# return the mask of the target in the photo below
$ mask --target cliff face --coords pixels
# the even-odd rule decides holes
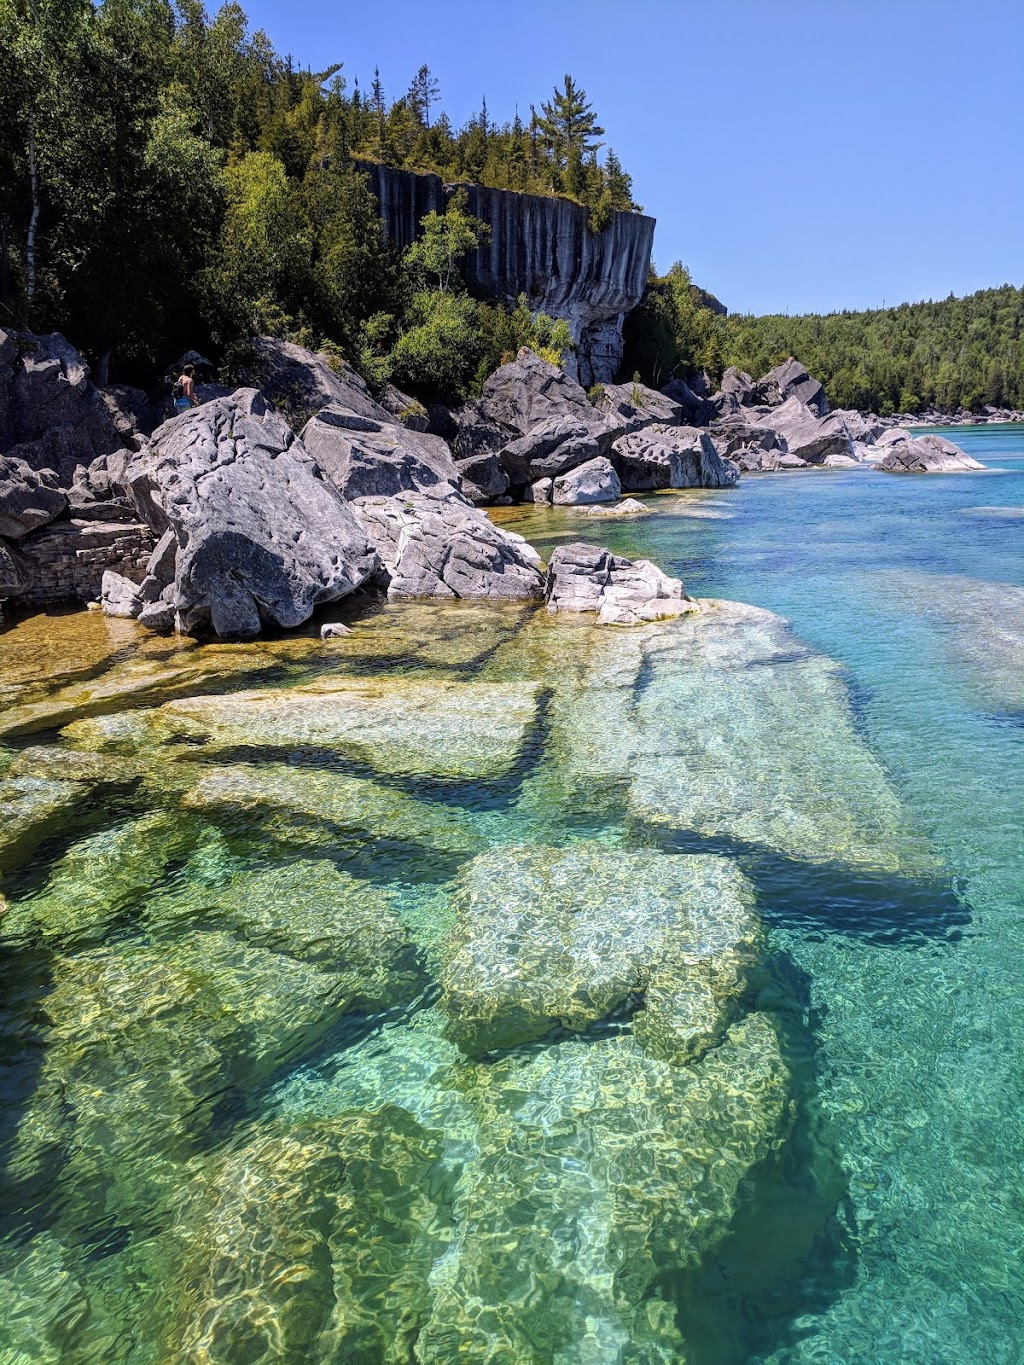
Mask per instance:
[[[473,290],[489,297],[513,301],[524,292],[534,308],[568,321],[577,347],[575,359],[581,383],[613,380],[622,356],[623,317],[642,299],[650,263],[655,220],[639,214],[618,212],[604,231],[593,234],[588,225],[586,210],[570,201],[467,185],[469,212],[491,226],[491,242],[466,259],[466,277]],[[363,162],[378,201],[388,237],[403,248],[416,239],[421,219],[430,211],[442,212],[459,186],[444,184],[438,175],[423,175]]]

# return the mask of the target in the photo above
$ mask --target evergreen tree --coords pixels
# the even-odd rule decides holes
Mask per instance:
[[[414,115],[427,129],[431,126],[430,114],[431,106],[437,103],[440,97],[440,85],[427,65],[421,65],[411,84],[406,98],[409,106]]]
[[[544,144],[551,153],[558,168],[563,170],[573,157],[583,158],[600,147],[605,130],[597,125],[596,116],[587,100],[586,92],[577,86],[570,75],[566,73],[562,90],[555,87],[552,100],[542,104],[542,115],[537,118],[537,126]]]

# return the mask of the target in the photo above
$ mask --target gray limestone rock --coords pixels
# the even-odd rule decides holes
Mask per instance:
[[[101,396],[89,380],[88,365],[60,334],[4,333],[0,351],[0,451],[23,460],[36,470],[53,469],[64,487],[69,484],[76,466],[89,464],[95,457],[121,448],[122,442]]]
[[[616,501],[621,493],[621,485],[615,469],[607,459],[598,457],[554,479],[551,501],[556,505],[572,506]]]
[[[325,408],[303,428],[301,439],[306,451],[316,462],[329,482],[348,500],[370,497],[390,497],[409,492],[429,492],[434,496],[443,497],[461,490],[461,480],[447,444],[440,438],[390,422],[384,423],[332,405]]]
[[[515,360],[501,367],[486,380],[477,408],[482,416],[493,423],[524,435],[549,418],[573,417],[586,426],[594,425],[595,414],[584,390],[562,370],[524,347],[519,351]]]
[[[99,391],[119,437],[126,448],[134,450],[141,450],[159,422],[157,406],[151,404],[144,390],[124,385],[108,385]]]
[[[778,436],[783,439],[789,452],[808,463],[822,464],[829,455],[855,457],[854,443],[842,417],[838,413],[820,417],[796,396],[788,399],[773,412],[770,421]]]
[[[268,623],[290,628],[308,619],[317,605],[336,600],[352,592],[375,573],[379,562],[360,525],[337,489],[320,477],[316,466],[282,419],[271,413],[259,392],[241,390],[168,422],[155,432],[152,447],[133,461],[126,474],[135,504],[157,534],[174,533],[174,577],[153,601],[151,578],[157,580],[169,571],[171,544],[164,536],[151,562],[142,623],[164,629],[171,610],[180,629],[189,634],[252,638]]]
[[[707,433],[693,428],[651,426],[619,438],[613,445],[612,459],[620,478],[623,491],[640,492],[666,488],[705,487],[729,487],[737,482],[740,471],[736,464],[721,457]]]
[[[456,462],[464,496],[478,504],[489,503],[506,494],[510,486],[509,478],[502,465],[499,456],[493,452],[479,454]]]
[[[823,386],[809,374],[803,364],[791,356],[784,362],[767,373],[757,384],[752,401],[770,406],[779,406],[794,397],[808,407],[817,417],[824,417],[830,410]]]
[[[594,402],[595,410],[623,426],[625,431],[632,431],[655,422],[667,425],[680,425],[685,420],[683,406],[665,393],[660,393],[638,382],[602,385],[601,390]]]
[[[11,547],[0,539],[0,599],[17,596],[23,592],[27,585],[27,577],[24,566],[20,563]]]
[[[112,570],[105,570],[103,574],[100,599],[103,612],[108,616],[126,618],[135,618],[139,616],[144,604],[137,584]]]
[[[886,472],[903,473],[950,473],[982,470],[984,466],[946,438],[930,433],[916,438],[902,428],[894,428],[883,435],[876,443],[876,448],[885,454],[876,467]]]
[[[550,478],[542,478],[527,486],[523,493],[523,502],[550,504],[552,500],[553,485],[554,481]]]
[[[382,423],[392,423],[396,418],[372,397],[363,379],[345,362],[337,357],[312,352],[298,345],[270,337],[254,337],[250,343],[253,359],[252,365],[243,377],[247,383],[256,388],[299,429],[324,408],[333,405]]]
[[[754,397],[755,387],[753,379],[750,375],[734,366],[730,366],[724,371],[719,392],[734,397],[740,406],[749,406],[755,401]]]
[[[677,377],[665,385],[662,392],[682,409],[682,422],[695,426],[706,426],[714,416],[714,408],[705,395],[700,394],[689,384]]]
[[[597,612],[599,623],[623,625],[672,617],[699,610],[697,604],[687,598],[681,582],[667,576],[651,562],[643,560],[633,561],[614,555],[606,548],[579,543],[555,548],[549,561],[545,591],[548,611]]]
[[[546,418],[521,437],[508,443],[501,452],[501,462],[512,486],[519,486],[543,478],[553,478],[595,458],[602,452],[597,430],[602,424],[591,416],[569,413]]]
[[[445,499],[414,493],[399,497],[361,500],[352,507],[380,557],[388,583],[389,599],[423,597],[525,599],[542,596],[543,586],[539,557],[523,537],[494,526],[484,513],[458,496]]]
[[[0,455],[0,536],[16,541],[38,528],[46,525],[61,515],[68,507],[67,497],[56,487],[56,477],[51,470],[37,471],[30,467],[25,461]]]
[[[417,399],[405,393],[389,383],[384,388],[379,399],[380,404],[391,416],[393,420],[414,431],[425,432],[429,430],[430,420],[427,407]]]

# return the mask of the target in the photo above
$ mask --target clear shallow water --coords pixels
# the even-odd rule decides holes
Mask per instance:
[[[487,1360],[557,1361],[1019,1361],[1022,1332],[1024,907],[1024,429],[971,428],[952,437],[1002,473],[915,479],[852,471],[747,478],[735,492],[657,496],[654,517],[628,524],[523,508],[502,515],[541,547],[586,536],[680,574],[691,593],[751,603],[790,618],[794,634],[746,624],[706,636],[576,632],[510,612],[408,609],[365,620],[334,654],[301,640],[260,658],[223,650],[200,665],[219,691],[348,675],[435,688],[456,718],[440,760],[416,756],[434,715],[423,712],[397,748],[371,733],[341,752],[273,706],[249,735],[162,721],[173,733],[84,721],[58,747],[104,746],[105,783],[68,805],[6,879],[4,1063],[6,1160],[0,1229],[0,1360]],[[443,1038],[443,946],[456,914],[451,890],[471,860],[581,844],[611,869],[618,851],[725,857],[748,879],[764,929],[743,1004],[744,1029],[693,1067],[665,1067],[634,1044],[627,1010],[577,1038],[549,1036],[478,1063]],[[95,693],[177,668],[187,691],[194,654],[97,637],[103,625],[77,617],[48,623],[65,676],[58,696],[28,686],[50,658],[23,627],[2,637],[5,681],[24,681],[9,757],[80,715],[119,707]],[[519,690],[489,693],[508,721],[492,744],[459,738],[481,730],[464,687],[515,688],[540,682],[535,720]]]

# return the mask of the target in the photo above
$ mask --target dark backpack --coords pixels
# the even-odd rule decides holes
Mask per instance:
[[[172,400],[177,400],[185,396],[183,384],[182,384],[180,378],[173,383],[171,392]]]

